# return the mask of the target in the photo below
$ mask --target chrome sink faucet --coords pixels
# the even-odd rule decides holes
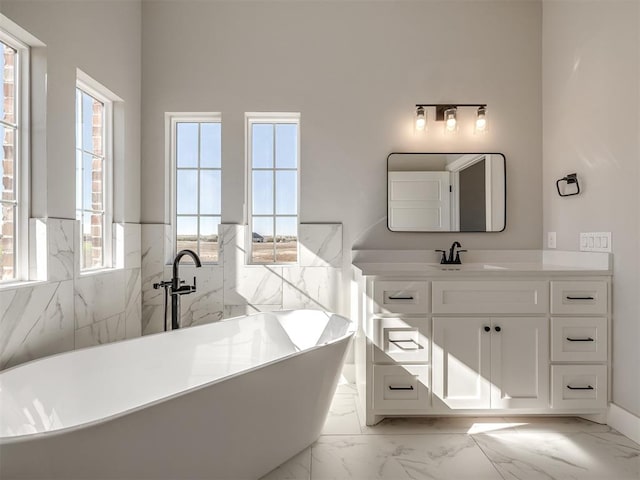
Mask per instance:
[[[442,253],[440,264],[454,264],[458,265],[462,263],[459,254],[462,252],[468,251],[461,249],[462,245],[458,241],[454,241],[449,250],[449,256],[447,257],[445,250],[436,250],[434,251]],[[456,252],[456,247],[458,249]]]

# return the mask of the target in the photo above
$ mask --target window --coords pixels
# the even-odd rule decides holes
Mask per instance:
[[[28,147],[29,143],[27,135],[28,114],[29,52],[28,47],[0,30],[0,79],[2,83],[0,90],[0,138],[2,142],[0,153],[0,175],[1,179],[0,200],[0,281],[13,281],[27,278],[28,241],[27,240],[29,200],[28,184]]]
[[[94,270],[111,266],[112,236],[112,150],[111,146],[112,130],[112,102],[93,85],[89,85],[78,79],[76,91],[76,218],[80,223],[80,271]]]
[[[298,221],[299,118],[299,114],[247,114],[247,149],[250,172],[249,177],[250,214],[249,223],[251,227],[251,263],[296,263],[298,256],[297,227]]]
[[[173,174],[172,198],[173,224],[175,253],[183,249],[195,250],[203,263],[217,263],[219,258],[218,229],[221,219],[221,118],[219,114],[170,114],[171,161]]]

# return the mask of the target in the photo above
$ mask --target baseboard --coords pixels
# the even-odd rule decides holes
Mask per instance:
[[[640,417],[639,417],[612,403],[609,406],[607,418],[607,424],[640,445]]]

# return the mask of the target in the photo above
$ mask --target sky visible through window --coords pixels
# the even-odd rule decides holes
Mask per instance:
[[[252,246],[252,261],[257,263],[292,262],[297,261],[298,185],[298,123],[252,123],[251,128],[251,211]]]
[[[176,122],[176,197],[175,201],[176,215],[176,250],[190,249],[196,252],[204,263],[216,262],[218,258],[218,229],[221,219],[221,122]]]
[[[198,185],[197,168],[221,169],[221,123],[202,123],[200,137],[200,165],[198,165],[199,144],[198,139],[198,123],[181,123],[177,124],[177,201],[176,210],[179,215],[194,215],[180,218],[180,235],[198,235],[198,192],[200,196],[200,214],[215,215],[219,216],[221,212],[221,172],[217,170],[200,172],[200,184]],[[253,171],[253,215],[297,215],[297,133],[297,124],[276,124],[275,148],[276,154],[276,168],[290,168],[295,170],[274,172],[274,147],[273,124],[255,124],[253,132],[253,169],[270,169]],[[285,218],[278,223],[278,235],[297,235],[297,218]],[[263,219],[255,219],[256,233],[273,236],[272,221],[271,217]],[[215,233],[208,228],[214,224],[208,222],[205,234],[217,233],[217,223]],[[274,173],[276,193],[274,213],[273,180]]]

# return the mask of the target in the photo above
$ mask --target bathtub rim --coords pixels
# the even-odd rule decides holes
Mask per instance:
[[[0,436],[0,446],[25,442],[67,434],[79,430],[99,425],[153,406],[157,405],[222,382],[282,361],[334,344],[344,341],[348,342],[352,340],[356,332],[355,327],[355,322],[346,316],[322,310],[304,309],[289,309],[264,312],[260,312],[223,319],[216,322],[188,327],[190,329],[210,326],[216,323],[225,322],[241,318],[266,314],[300,312],[321,312],[341,317],[349,322],[348,331],[343,335],[333,340],[298,351],[238,372],[218,378],[214,380],[182,390],[178,392],[98,419],[63,428],[42,432],[33,433],[11,436]],[[186,329],[180,329],[175,331],[157,332],[152,334],[94,346],[84,347],[80,349],[63,352],[29,361],[1,371],[0,374],[30,364],[73,353],[79,351],[93,348],[110,347],[125,342],[133,341],[151,337],[156,335],[177,333]]]

